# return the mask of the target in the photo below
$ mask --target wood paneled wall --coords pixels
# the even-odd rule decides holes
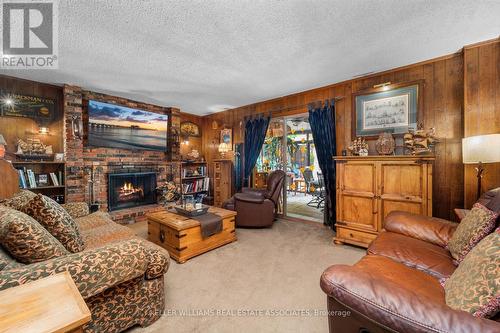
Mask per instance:
[[[56,101],[56,106],[55,110],[56,114],[55,119],[49,126],[50,133],[47,135],[42,135],[38,134],[39,126],[33,119],[18,117],[0,117],[0,132],[4,137],[7,143],[7,159],[14,159],[14,153],[16,152],[18,139],[35,138],[39,138],[45,145],[52,145],[54,153],[59,153],[64,151],[63,136],[63,118],[62,95],[62,87],[32,81],[1,75],[0,76],[0,90],[4,93],[15,93],[23,95],[48,98]]]
[[[387,82],[396,83],[423,80],[424,84],[422,113],[418,115],[418,121],[423,123],[426,128],[434,126],[442,142],[437,146],[433,188],[434,195],[433,216],[454,219],[453,208],[463,207],[464,169],[461,158],[461,139],[463,135],[463,56],[461,52],[452,55],[392,70],[282,97],[241,107],[207,116],[203,118],[203,150],[208,162],[218,157],[217,149],[220,127],[233,127],[234,143],[242,142],[244,128],[243,122],[246,115],[273,112],[273,116],[291,115],[307,112],[307,103],[334,98],[340,98],[336,103],[336,131],[338,152],[347,147],[351,140],[352,102],[351,98],[353,93],[370,88],[377,84]],[[375,154],[373,140],[370,144],[370,154]],[[217,130],[211,129],[214,121],[219,125]]]
[[[464,48],[464,104],[465,108],[464,117],[464,133],[465,137],[477,135],[500,133],[500,39],[492,41],[469,46]],[[465,206],[470,208],[476,200],[477,180],[474,165],[466,165],[465,170]],[[485,171],[482,182],[483,190],[494,188],[500,186],[500,163],[493,164],[484,164]]]

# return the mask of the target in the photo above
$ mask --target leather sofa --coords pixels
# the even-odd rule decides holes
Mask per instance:
[[[263,190],[248,188],[243,188],[242,192],[236,194],[229,200],[224,203],[223,208],[235,211],[237,212],[236,219],[236,227],[271,227],[275,219],[275,214],[277,210],[280,195],[281,195],[286,174],[281,170],[276,170],[271,173],[267,180],[267,188]]]
[[[352,266],[344,265],[334,265],[325,270],[321,277],[320,286],[327,295],[330,332],[342,333],[359,332],[500,332],[500,314],[491,319],[477,318],[468,313],[452,309],[446,304],[444,290],[439,282],[440,278],[450,276],[456,268],[450,253],[445,247],[455,230],[458,224],[446,220],[408,213],[394,211],[385,218],[384,230],[369,246],[366,256]],[[500,211],[500,188],[484,194],[479,201],[490,209]]]

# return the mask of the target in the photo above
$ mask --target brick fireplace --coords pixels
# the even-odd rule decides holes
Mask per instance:
[[[150,199],[137,207],[119,205],[112,208],[109,204],[109,175],[115,174],[138,173],[155,173],[157,186],[168,180],[180,181],[180,144],[179,140],[180,114],[179,109],[158,106],[134,101],[123,98],[98,93],[85,90],[80,87],[65,85],[63,89],[63,98],[65,122],[65,132],[66,185],[67,187],[66,202],[72,202],[81,201],[97,203],[100,210],[105,211],[111,210],[110,214],[115,221],[123,223],[129,223],[143,219],[145,213],[160,209],[155,200]],[[170,152],[146,151],[105,148],[92,148],[86,146],[86,132],[85,124],[88,117],[86,102],[89,99],[122,105],[162,114],[169,114],[171,123],[168,139],[170,148]],[[84,129],[83,137],[74,137],[72,133],[72,120],[75,116],[83,119]],[[153,182],[149,186],[153,188]]]

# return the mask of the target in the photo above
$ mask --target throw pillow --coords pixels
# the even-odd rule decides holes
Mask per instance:
[[[496,231],[486,237],[476,246],[470,251],[448,280],[444,281],[445,296],[446,304],[454,309],[466,311],[477,317],[481,317],[490,318],[500,311],[500,227]]]
[[[456,230],[449,241],[447,247],[457,264],[459,264],[472,248],[482,240],[486,236],[494,230],[498,214],[481,205],[483,204],[475,203],[471,211],[462,219]]]
[[[38,194],[23,207],[22,211],[33,217],[35,219],[43,226],[58,240],[65,246],[67,250],[74,253],[83,251],[84,247],[84,243],[77,225],[76,223],[66,210],[53,200],[45,196]]]
[[[21,210],[23,206],[27,204],[28,202],[36,196],[36,194],[30,191],[26,190],[21,190],[21,191],[15,194],[15,195],[8,199],[6,199],[0,202],[1,205],[12,208],[17,210]]]
[[[60,242],[56,239],[43,227],[39,223],[29,216],[21,212],[8,207],[0,206],[0,243],[17,261],[27,264],[34,263],[65,255],[69,253]]]

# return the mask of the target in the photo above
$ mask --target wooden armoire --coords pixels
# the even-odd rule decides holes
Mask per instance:
[[[232,196],[233,180],[233,164],[231,160],[215,160],[213,166],[214,174],[213,179],[214,201],[214,206],[221,207],[224,202]]]
[[[349,243],[360,246],[367,247],[382,229],[385,217],[392,211],[397,210],[432,216],[432,164],[435,158],[431,156],[338,156],[334,158],[336,165],[336,236],[333,241],[337,244]]]

